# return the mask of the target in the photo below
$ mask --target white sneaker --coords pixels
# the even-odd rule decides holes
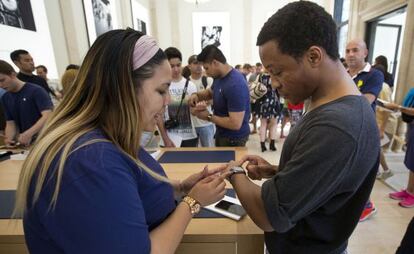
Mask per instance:
[[[385,180],[393,176],[394,174],[390,169],[386,171],[384,171],[382,172],[381,177],[382,180]]]

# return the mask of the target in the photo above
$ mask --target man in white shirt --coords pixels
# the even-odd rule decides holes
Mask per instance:
[[[188,103],[188,99],[190,95],[197,92],[196,86],[190,81],[185,79],[182,75],[182,57],[181,53],[177,48],[169,47],[164,51],[167,56],[169,62],[172,70],[172,81],[169,88],[169,92],[172,100],[165,110],[165,122],[159,121],[157,125],[163,139],[165,146],[170,147],[176,146],[171,142],[171,137],[174,136],[178,137],[181,141],[181,147],[197,147],[198,143],[197,135],[194,127],[193,120],[194,116],[191,115]]]
[[[211,87],[213,83],[213,79],[202,75],[202,67],[201,63],[197,59],[197,55],[191,55],[188,60],[188,65],[191,72],[190,79],[196,86],[198,92],[205,90]],[[193,120],[196,132],[201,144],[201,146],[206,147],[214,147],[214,139],[215,127],[213,123],[208,121],[203,120],[196,117],[194,117]],[[210,102],[206,102],[208,106],[207,105],[207,110],[212,113]]]

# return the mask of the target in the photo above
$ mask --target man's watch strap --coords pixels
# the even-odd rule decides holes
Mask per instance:
[[[230,173],[228,177],[229,182],[230,181],[233,175],[238,174],[242,174],[246,175],[246,171],[241,167],[239,166],[235,166],[230,169]]]

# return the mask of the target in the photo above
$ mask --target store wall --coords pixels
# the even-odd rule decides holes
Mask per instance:
[[[199,3],[198,5],[181,0],[153,0],[151,9],[157,23],[153,33],[163,48],[171,46],[179,48],[182,52],[184,59],[193,54],[200,52],[195,52],[193,44],[193,29],[192,12],[228,12],[230,15],[230,42],[231,46],[230,53],[227,57],[230,64],[254,63],[260,61],[256,44],[256,37],[264,23],[271,15],[286,4],[293,1],[289,0],[281,0],[277,1],[271,0],[262,0],[258,1],[250,0],[212,0],[205,3]],[[330,13],[332,13],[333,7],[333,0],[317,0],[316,2],[322,6]]]
[[[0,33],[2,38],[0,42],[0,58],[12,64],[10,57],[11,52],[17,49],[24,49],[30,52],[30,53],[34,59],[35,65],[43,64],[48,67],[50,77],[54,78],[58,76],[56,61],[56,57],[53,50],[52,38],[51,40],[48,18],[46,12],[45,3],[42,1],[31,1],[31,6],[36,29],[36,31],[27,30],[0,24]],[[16,71],[18,71],[17,67],[15,66]]]

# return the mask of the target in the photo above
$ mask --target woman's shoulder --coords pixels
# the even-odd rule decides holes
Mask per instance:
[[[102,131],[98,130],[93,130],[81,136],[75,143],[66,161],[67,166],[81,172],[77,173],[93,173],[102,174],[110,172],[112,168],[120,168],[118,169],[136,167],[133,161],[108,139]]]

